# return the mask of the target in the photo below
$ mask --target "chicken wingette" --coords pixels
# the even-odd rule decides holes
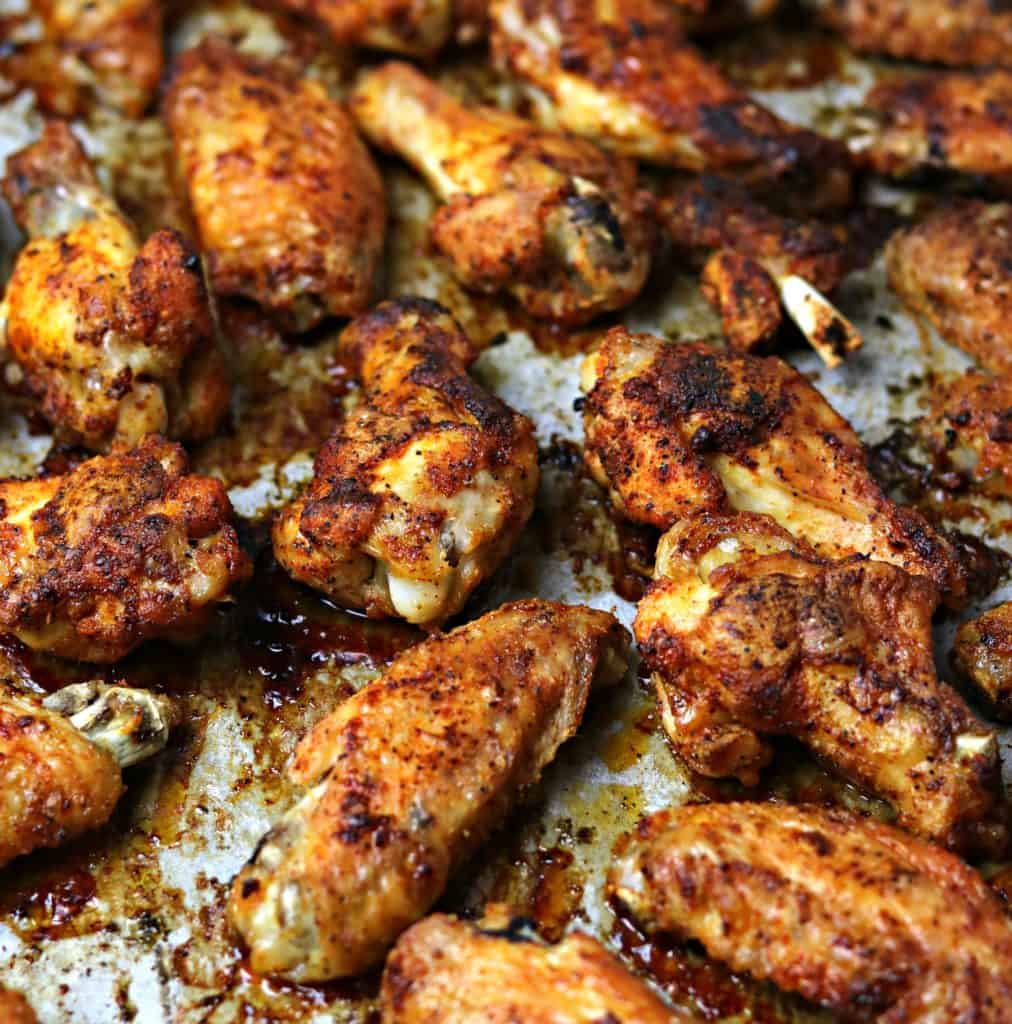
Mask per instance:
[[[821,23],[841,33],[850,46],[862,51],[956,66],[1012,66],[1012,16],[1006,3],[994,0],[805,0],[807,6],[814,8]]]
[[[408,64],[390,63],[361,76],[350,98],[351,109],[363,131],[380,148],[398,154],[421,173],[443,204],[434,215],[431,240],[465,286],[483,292],[509,291],[532,316],[577,324],[628,304],[641,290],[649,269],[653,235],[645,212],[646,196],[637,191],[637,172],[633,161],[608,155],[584,139],[540,129],[518,117],[492,108],[468,108]]]
[[[385,224],[385,200],[380,175],[345,110],[316,82],[295,77],[282,63],[249,58],[213,36],[182,55],[175,65],[164,105],[180,177],[187,193],[214,292],[257,302],[285,331],[306,331],[328,316],[346,317],[368,307],[383,247]]]
[[[39,848],[54,847],[106,823],[122,793],[121,769],[152,756],[164,747],[175,720],[174,708],[167,698],[146,691],[94,682],[70,685],[41,700],[4,681],[0,682],[0,865]]]
[[[381,1024],[592,1024],[688,1024],[691,1018],[666,1006],[645,983],[633,975],[597,940],[581,932],[571,933],[555,945],[545,945],[527,932],[521,919],[512,919],[495,909],[478,924],[441,914],[428,917],[405,932],[386,960],[380,995]]]
[[[961,625],[956,636],[954,654],[957,665],[985,698],[996,717],[1006,721],[1012,721],[1012,602],[1006,602]]]
[[[801,199],[806,207],[846,204],[850,194],[849,161],[845,146],[784,122],[740,91],[685,40],[677,12],[661,0],[616,3],[611,0],[495,0],[491,7],[493,53],[499,65],[527,83],[532,91],[532,114],[545,124],[589,137],[614,151],[648,161],[692,171],[711,171],[732,175],[755,187],[773,190],[781,200]]]
[[[663,811],[645,820],[619,847],[609,878],[610,895],[649,933],[664,932],[700,941],[712,957],[839,1013],[842,1019],[894,1024],[1007,1024],[1012,997],[1012,924],[1000,900],[978,874],[950,853],[910,837],[893,828],[849,813],[781,804],[716,804]]]
[[[700,515],[678,524],[662,537],[657,553],[654,581],[638,608],[634,631],[645,663],[653,675],[664,727],[675,749],[694,770],[711,777],[735,776],[752,786],[771,754],[766,736],[792,735],[840,774],[895,806],[901,825],[946,846],[1002,854],[1006,844],[997,738],[993,730],[977,720],[956,692],[936,678],[930,622],[938,601],[934,584],[889,564],[855,556],[838,562],[822,559],[764,515]]]
[[[317,455],[313,483],[274,521],[273,542],[276,559],[293,577],[370,616],[397,616],[419,625],[436,626],[460,610],[475,587],[502,563],[532,513],[539,480],[536,443],[532,424],[470,378],[466,370],[478,354],[448,311],[429,300],[409,299],[392,300],[353,322],[341,336],[340,351],[363,384],[362,402],[345,419]]]
[[[947,601],[956,605],[966,598],[968,579],[953,544],[934,530],[921,515],[888,499],[869,473],[865,450],[856,434],[803,375],[778,358],[723,353],[698,343],[674,344],[614,327],[584,363],[582,382],[586,434],[585,457],[591,473],[608,489],[616,506],[630,520],[663,529],[697,512],[734,510],[764,513],[828,558],[859,554],[900,566],[912,574],[927,576],[940,586]]]
[[[89,662],[117,661],[143,641],[157,637],[185,642],[204,630],[233,585],[248,575],[249,565],[230,522],[232,509],[220,481],[187,474],[187,458],[181,447],[151,436],[133,450],[94,458],[62,476],[0,482],[0,627],[34,649]]]
[[[834,367],[863,341],[849,321],[820,293],[836,288],[856,262],[848,248],[846,235],[815,220],[800,220],[781,216],[754,200],[740,184],[705,174],[692,183],[672,188],[660,199],[659,212],[676,248],[703,261],[701,285],[704,296],[721,315],[723,331],[732,350],[750,352],[770,341],[781,326],[785,310],[827,364]]]
[[[591,689],[616,683],[625,671],[626,633],[612,615],[533,599],[507,605],[449,633],[433,637],[400,656],[381,677],[365,687],[317,725],[298,746],[290,773],[293,781],[309,790],[259,844],[252,860],[235,879],[229,904],[230,919],[250,949],[253,969],[306,982],[358,974],[376,965],[400,933],[430,909],[453,871],[499,826],[524,789],[536,781],[561,744],[577,730]]]
[[[948,342],[962,349],[983,367],[1000,376],[1012,374],[1012,204],[964,200],[946,205],[912,226],[895,233],[886,247],[886,260],[890,286],[914,313],[926,318]]]
[[[44,416],[72,441],[102,451],[115,442],[132,444],[151,431],[186,439],[204,439],[214,432],[229,403],[229,381],[216,343],[199,259],[175,231],[160,229],[142,245],[113,200],[103,191],[81,146],[65,122],[49,122],[39,140],[8,159],[3,189],[15,217],[30,238],[19,254],[0,309],[0,334],[31,395],[39,401]]]

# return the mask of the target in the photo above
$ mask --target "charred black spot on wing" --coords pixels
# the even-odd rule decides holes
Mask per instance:
[[[574,195],[568,197],[565,201],[576,225],[587,225],[601,230],[607,235],[611,245],[617,252],[625,252],[626,244],[621,226],[611,206],[603,196],[595,195]]]

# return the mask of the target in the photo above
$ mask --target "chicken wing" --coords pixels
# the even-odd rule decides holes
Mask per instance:
[[[676,750],[696,771],[713,776],[735,775],[752,785],[770,754],[762,736],[794,735],[832,768],[895,806],[901,824],[917,833],[953,847],[1004,852],[1000,767],[996,734],[977,720],[956,692],[936,678],[930,622],[938,600],[933,584],[891,565],[856,557],[834,562],[821,559],[765,516],[702,516],[675,525],[659,542],[654,582],[638,607],[634,633],[656,689],[666,730]]]
[[[606,0],[497,0],[491,5],[493,54],[499,65],[530,84],[534,113],[546,126],[561,127],[592,139],[618,152],[652,162],[695,171],[707,170],[735,175],[754,187],[775,189],[781,199],[803,197],[806,206],[839,206],[848,200],[850,192],[849,160],[843,145],[785,123],[737,89],[685,41],[677,13],[661,0],[640,0],[619,4]]]
[[[164,105],[180,176],[186,188],[215,293],[238,296],[258,302],[284,330],[304,331],[328,316],[352,316],[368,306],[384,243],[385,203],[381,178],[344,109],[317,82],[295,78],[284,65],[244,56],[213,36],[182,55],[175,66]]]
[[[219,481],[186,474],[187,460],[181,447],[152,436],[129,452],[93,458],[65,475],[0,484],[0,626],[32,648],[90,662],[114,662],[147,639],[161,637],[182,642],[200,634],[232,586],[247,575],[250,567],[230,523],[231,506]]]
[[[757,202],[739,184],[706,174],[690,184],[675,188],[660,200],[660,214],[676,247],[705,260],[701,285],[706,298],[721,315],[724,333],[732,349],[747,353],[770,341],[782,324],[782,306],[828,365],[837,366],[845,355],[861,346],[861,337],[847,319],[820,292],[834,289],[854,265],[844,230],[834,230],[818,221],[784,218]]]
[[[977,73],[895,73],[886,75],[866,94],[847,143],[856,162],[878,173],[901,179],[929,173],[959,176],[1004,194],[1012,191],[1012,78],[1012,72],[1000,70]]]
[[[1006,602],[961,625],[956,637],[954,652],[957,665],[987,700],[995,715],[1005,721],[1012,721],[1012,602]]]
[[[175,720],[172,704],[165,698],[146,691],[92,682],[72,685],[40,701],[5,682],[0,682],[0,865],[38,848],[57,846],[105,823],[123,791],[120,770],[155,754],[164,747]]]
[[[538,484],[537,449],[531,422],[474,383],[466,370],[477,354],[449,313],[437,304],[420,298],[388,301],[352,323],[341,337],[340,348],[363,382],[363,398],[317,455],[314,478],[307,491],[279,515],[272,530],[275,558],[292,576],[373,617],[398,616],[416,624],[436,626],[460,610],[475,587],[502,563],[532,512]]]
[[[508,289],[532,315],[577,324],[628,304],[642,288],[649,268],[652,236],[645,213],[646,195],[638,193],[635,163],[608,155],[586,140],[539,129],[518,117],[490,108],[469,109],[409,65],[394,62],[362,75],[351,97],[351,109],[368,138],[382,149],[399,154],[422,174],[443,203],[432,222],[432,241],[465,286],[487,293]]]
[[[1012,204],[989,204],[969,199],[943,207],[911,227],[897,232],[888,242],[886,257],[890,286],[913,312],[927,319],[946,340],[964,350],[982,366],[1000,376],[1012,373]]]
[[[841,33],[850,46],[862,51],[956,66],[1012,65],[1012,15],[1006,5],[997,0],[804,0],[814,8],[821,23]]]
[[[698,512],[733,510],[766,513],[825,557],[836,558],[858,553],[902,567],[912,574],[927,576],[942,588],[947,600],[956,605],[965,599],[969,580],[952,543],[932,529],[922,515],[888,500],[869,472],[864,448],[855,433],[803,376],[778,358],[721,353],[699,343],[677,344],[614,327],[584,364],[582,386],[585,393],[586,462],[594,477],[610,490],[613,502],[630,520],[664,529]]]
[[[132,227],[99,184],[83,149],[64,122],[49,122],[39,140],[9,159],[3,188],[15,216],[30,238],[16,262],[0,311],[7,349],[47,419],[73,440],[102,451],[114,442],[133,444],[152,431],[192,439],[207,437],[214,431],[228,405],[229,383],[222,357],[217,349],[199,260],[175,231],[159,230],[140,247]]]
[[[894,1024],[1005,1024],[1012,1001],[1012,925],[997,897],[977,873],[951,854],[878,823],[845,812],[767,804],[719,804],[683,807],[648,817],[619,847],[609,880],[610,893],[642,926],[700,940],[711,956],[838,1012],[845,1019]]]
[[[12,14],[4,17],[5,38],[0,53],[0,76],[18,86],[33,89],[42,109],[66,118],[83,113],[96,104],[109,107],[135,118],[148,107],[158,85],[163,65],[162,22],[161,4],[155,0],[44,0],[30,4],[25,15]]]
[[[667,0],[677,7],[681,7],[680,19],[686,32],[694,36],[707,36],[739,30],[769,18],[781,7],[780,0]]]
[[[230,919],[250,947],[253,969],[306,981],[358,974],[377,963],[397,936],[432,906],[452,873],[503,820],[522,790],[536,781],[561,744],[576,732],[591,688],[617,683],[624,673],[626,633],[612,615],[534,600],[509,604],[447,634],[435,636],[400,656],[380,678],[366,686],[313,729],[297,749],[290,776],[309,791],[265,838],[234,884],[229,906]]]
[[[646,984],[629,973],[604,946],[586,934],[574,932],[555,945],[547,947],[527,932],[523,920],[493,913],[477,924],[442,914],[430,916],[404,933],[386,961],[380,996],[381,1024],[588,1024],[593,1021],[614,1024],[687,1024],[690,1018],[665,1006]]]
[[[19,993],[0,987],[0,1018],[8,1024],[37,1024],[37,1018],[24,996]]]

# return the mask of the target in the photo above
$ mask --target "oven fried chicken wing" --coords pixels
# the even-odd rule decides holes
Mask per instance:
[[[805,0],[808,5],[814,7],[821,22],[842,34],[850,46],[858,50],[933,63],[961,66],[1012,65],[1012,14],[1006,4],[995,0]]]
[[[555,945],[545,945],[526,931],[523,921],[499,914],[498,908],[477,924],[441,914],[428,917],[404,933],[386,961],[380,996],[381,1024],[589,1024],[596,1021],[620,1024],[688,1024],[689,1017],[666,1007],[645,983],[629,973],[613,955],[595,939],[580,932],[571,933]]]
[[[213,36],[182,55],[174,68],[165,108],[180,176],[187,192],[215,293],[257,301],[283,330],[305,331],[327,316],[346,317],[360,312],[368,306],[383,246],[386,205],[380,176],[345,110],[317,82],[296,78],[282,64],[244,56]]]
[[[1005,721],[1012,721],[1012,602],[1006,602],[961,625],[956,637],[954,652],[957,665],[986,699],[995,715]]]
[[[771,754],[763,736],[793,735],[842,775],[893,804],[902,825],[917,833],[953,847],[1003,851],[1000,769],[996,734],[977,720],[956,692],[936,678],[930,625],[938,596],[932,583],[889,564],[855,557],[839,561],[823,560],[765,516],[699,516],[676,525],[660,540],[653,584],[638,607],[635,634],[646,665],[651,670],[667,732],[675,748],[693,769],[708,776],[735,776],[752,785]]]
[[[864,448],[852,429],[801,374],[780,359],[723,353],[698,343],[673,345],[655,337],[614,327],[584,365],[586,461],[595,479],[608,488],[615,504],[629,520],[665,529],[681,519],[705,511],[748,511],[766,514],[828,558],[859,554],[893,564],[937,582],[952,603],[964,600],[969,582],[952,543],[934,531],[919,513],[889,501],[869,472]]]
[[[910,227],[897,232],[887,244],[886,257],[890,286],[914,313],[927,319],[948,342],[961,348],[985,368],[1000,376],[1012,374],[1012,204],[990,204],[968,199],[947,205]]]
[[[616,683],[625,671],[626,633],[612,615],[533,599],[504,606],[447,634],[435,636],[400,656],[381,677],[366,686],[315,727],[297,748],[290,776],[308,791],[268,834],[235,881],[229,905],[230,918],[250,949],[253,969],[306,981],[359,974],[378,963],[397,936],[429,909],[442,892],[450,875],[500,824],[523,790],[536,781],[561,744],[577,730],[591,689]]]
[[[84,151],[64,122],[49,122],[39,140],[9,159],[3,189],[15,216],[30,238],[18,257],[0,309],[0,323],[9,356],[13,358],[47,419],[73,440],[102,451],[115,441],[132,445],[152,431],[195,440],[212,434],[228,405],[229,381],[217,347],[199,260],[175,231],[160,229],[142,245],[112,199],[101,188]]]
[[[37,1019],[29,1004],[23,995],[0,986],[0,1018],[8,1024],[37,1024]]]
[[[279,563],[294,577],[371,616],[398,616],[421,625],[437,625],[459,611],[475,587],[502,563],[531,514],[538,485],[537,449],[532,424],[470,378],[466,370],[477,354],[449,312],[429,300],[403,299],[386,303],[352,323],[341,337],[340,348],[361,379],[364,397],[317,454],[314,479],[305,493],[278,516],[273,527],[274,553]]]
[[[842,145],[785,123],[731,84],[685,40],[677,13],[662,0],[635,0],[631,3],[615,3],[611,0],[495,0],[491,7],[493,53],[498,63],[527,83],[533,91],[533,114],[548,126],[562,128],[590,138],[615,151],[647,161],[694,171],[706,170],[734,175],[751,185],[775,189],[782,200],[803,193],[807,206],[835,206],[846,202],[850,192],[849,159]]]
[[[38,848],[57,846],[105,823],[123,791],[120,770],[162,750],[174,723],[174,710],[167,698],[142,690],[93,682],[73,685],[42,699],[23,693],[8,682],[0,682],[0,865]]]
[[[827,364],[837,366],[845,355],[862,345],[860,336],[846,318],[820,293],[834,289],[854,265],[845,234],[814,220],[799,220],[781,216],[754,200],[738,183],[704,174],[698,180],[670,191],[659,203],[661,217],[676,247],[704,261],[701,284],[704,295],[722,317],[723,331],[732,349],[748,353],[770,341],[780,327],[785,310]]]
[[[230,523],[232,509],[222,485],[216,480],[186,474],[187,460],[181,447],[152,436],[130,451],[91,459],[65,475],[0,483],[0,626],[31,648],[90,662],[114,662],[144,641],[156,637],[182,641],[195,637],[205,628],[232,587],[248,574],[248,563]]]
[[[508,289],[532,315],[576,324],[627,305],[641,290],[649,268],[652,237],[645,214],[645,196],[637,192],[637,174],[634,162],[608,155],[586,140],[541,129],[510,114],[490,108],[469,109],[408,64],[390,63],[363,75],[352,94],[351,108],[364,132],[379,148],[399,154],[422,175],[443,203],[432,222],[432,241],[465,286],[488,293]]]
[[[699,940],[710,956],[840,1013],[841,1019],[896,1024],[1005,1024],[1012,999],[1012,924],[997,896],[976,872],[950,853],[912,838],[888,826],[841,811],[768,804],[715,804],[682,807],[650,816],[620,844],[609,880],[609,892],[648,932],[662,931]]]

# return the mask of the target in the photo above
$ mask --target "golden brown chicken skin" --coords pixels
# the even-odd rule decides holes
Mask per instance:
[[[1012,66],[1012,14],[1004,3],[994,0],[805,0],[816,9],[819,21],[841,33],[851,47],[862,51],[956,66]]]
[[[45,0],[29,4],[26,16],[4,16],[4,26],[9,34],[0,53],[0,75],[17,86],[32,88],[42,109],[65,118],[81,114],[96,106],[110,107],[130,117],[137,117],[149,106],[159,82],[163,65],[162,20],[161,4],[154,0]]]
[[[865,449],[852,429],[801,374],[778,358],[722,353],[699,343],[672,344],[655,337],[614,327],[584,363],[583,378],[586,464],[627,519],[662,529],[699,512],[732,510],[765,513],[825,557],[838,558],[860,553],[933,580],[952,604],[964,601],[968,582],[953,545],[916,512],[890,501],[869,473]]]
[[[17,992],[12,991],[0,986],[0,1018],[8,1024],[37,1024],[37,1019],[31,1007],[24,996]]]
[[[647,819],[619,846],[609,880],[609,892],[648,932],[663,931],[701,941],[710,956],[840,1013],[841,1019],[896,1024],[1005,1024],[1012,1001],[1012,924],[997,896],[974,871],[948,852],[912,838],[891,827],[841,811],[767,804],[716,804],[665,810]]]
[[[381,1024],[593,1024],[676,1024],[691,1019],[666,1007],[644,982],[633,976],[596,939],[576,931],[554,945],[544,945],[528,933],[521,919],[511,919],[494,911],[478,924],[441,914],[428,917],[403,934],[386,961],[380,996]]]
[[[346,418],[317,455],[314,478],[306,492],[279,515],[272,528],[275,558],[292,576],[373,617],[397,616],[419,625],[436,626],[460,610],[475,587],[502,563],[532,513],[538,484],[537,448],[531,423],[473,381],[466,372],[477,354],[448,311],[428,300],[404,299],[387,302],[352,323],[341,336],[340,350],[363,384],[362,402]]]
[[[843,776],[892,803],[904,827],[946,845],[1002,854],[1006,838],[1001,818],[1000,768],[996,734],[976,719],[956,692],[936,678],[930,625],[938,598],[933,584],[891,565],[856,557],[834,562],[821,559],[767,517],[747,514],[731,516],[703,515],[676,525],[660,540],[653,583],[638,609],[634,631],[645,663],[652,672],[666,730],[675,748],[694,770],[713,777],[733,775],[752,785],[771,753],[763,737],[790,734]]]
[[[49,122],[39,140],[10,158],[2,187],[15,216],[30,238],[18,257],[0,309],[0,321],[8,356],[15,361],[27,390],[39,401],[43,414],[63,435],[98,451],[116,442],[132,444],[153,431],[187,439],[206,438],[215,430],[228,405],[230,385],[222,357],[217,349],[199,259],[175,231],[159,230],[141,246],[132,227],[99,184],[85,153],[65,122]]]
[[[945,340],[967,352],[981,366],[999,376],[1012,374],[1012,204],[990,204],[968,199],[947,205],[891,237],[885,253],[890,286],[910,310],[930,322]]]
[[[309,791],[266,837],[235,881],[229,905],[230,919],[248,946],[254,970],[309,981],[359,974],[377,964],[400,933],[427,912],[442,892],[451,873],[499,826],[525,787],[536,781],[561,744],[577,730],[591,689],[617,682],[625,671],[626,633],[612,616],[585,608],[534,600],[506,605],[447,634],[435,636],[400,656],[380,678],[366,686],[313,729],[297,748],[290,775]]]
[[[105,823],[122,794],[121,768],[140,761],[163,749],[174,721],[174,713],[169,700],[146,691],[97,683],[74,684],[43,699],[21,692],[10,682],[0,681],[0,865],[41,847],[55,847]]]
[[[803,198],[806,206],[836,206],[846,202],[850,192],[849,162],[844,146],[785,123],[731,84],[685,40],[677,12],[661,0],[639,0],[621,4],[603,0],[497,0],[491,5],[493,54],[499,65],[528,83],[534,89],[533,112],[546,126],[559,127],[590,138],[615,151],[647,161],[694,171],[706,170],[733,175],[756,187],[774,187],[780,199]]]
[[[954,650],[955,660],[959,668],[987,701],[992,712],[1003,721],[1012,721],[1012,602],[1006,602],[961,625],[957,633]]]
[[[90,662],[115,662],[143,641],[157,637],[185,642],[204,630],[232,587],[249,573],[249,565],[230,523],[232,512],[224,487],[216,480],[187,474],[187,458],[182,448],[152,435],[131,451],[91,459],[65,475],[0,483],[0,628],[13,634],[31,648]]]
[[[492,108],[468,108],[408,64],[390,63],[363,75],[351,95],[351,109],[365,134],[380,148],[400,155],[422,175],[443,203],[432,221],[432,241],[459,279],[468,287],[483,292],[510,291],[533,316],[577,324],[628,304],[641,291],[649,268],[652,236],[645,213],[647,197],[638,192],[635,163],[608,155],[584,139],[539,129],[520,118]]]
[[[368,307],[382,251],[385,225],[385,203],[381,178],[343,107],[329,97],[320,83],[294,77],[284,65],[242,55],[218,39],[210,38],[178,58],[166,97],[165,110],[180,176],[186,190],[215,293],[258,302],[283,330],[305,331],[327,316],[348,317]]]

